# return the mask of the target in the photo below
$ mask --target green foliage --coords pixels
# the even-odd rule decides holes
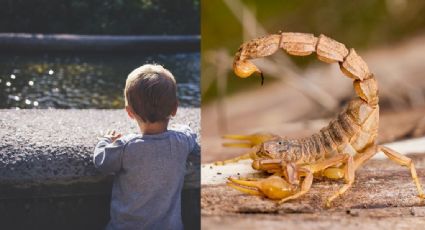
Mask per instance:
[[[95,34],[199,34],[199,0],[86,0],[0,0],[0,32],[56,33]]]

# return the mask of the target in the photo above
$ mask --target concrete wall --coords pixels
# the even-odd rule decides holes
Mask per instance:
[[[135,124],[126,118],[124,111],[110,110],[0,110],[0,220],[2,229],[102,229],[106,224],[109,218],[109,206],[112,180],[112,176],[103,176],[98,173],[92,163],[92,153],[100,131],[110,128],[126,133],[136,132],[137,128]],[[186,229],[199,229],[200,198],[199,188],[192,188],[186,187],[182,193],[183,217]],[[199,134],[199,109],[185,108],[179,108],[176,118],[172,120],[171,125],[177,123],[188,124],[193,130]]]

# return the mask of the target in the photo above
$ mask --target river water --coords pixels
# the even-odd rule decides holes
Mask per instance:
[[[155,63],[162,64],[173,73],[178,84],[178,96],[181,107],[200,107],[200,53],[181,53],[179,54],[137,55],[115,55],[111,54],[95,55],[86,55],[52,54],[48,55],[0,54],[0,108],[14,108],[18,109],[29,108],[60,108],[65,109],[72,108],[83,109],[90,108],[103,109],[124,108],[123,91],[127,75],[135,68],[146,63]]]

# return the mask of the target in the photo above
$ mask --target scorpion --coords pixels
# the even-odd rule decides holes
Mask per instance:
[[[389,159],[398,164],[409,168],[411,176],[416,186],[419,198],[424,199],[425,195],[417,175],[413,160],[385,146],[377,144],[379,117],[379,103],[377,81],[365,62],[356,52],[353,48],[349,49],[343,44],[322,34],[317,37],[312,34],[285,32],[279,34],[273,34],[251,40],[242,44],[235,56],[233,64],[234,73],[241,78],[247,78],[255,73],[260,74],[263,83],[264,78],[262,73],[251,60],[258,58],[269,56],[281,49],[294,56],[306,56],[316,52],[318,59],[326,63],[338,63],[343,74],[352,79],[355,92],[357,96],[351,100],[343,111],[325,127],[318,132],[308,137],[293,139],[272,134],[264,133],[249,135],[227,135],[223,137],[237,142],[223,144],[228,147],[251,147],[251,151],[236,158],[218,162],[215,164],[224,164],[245,159],[252,159],[252,168],[273,174],[264,179],[252,178],[228,178],[227,185],[247,194],[264,196],[282,203],[298,198],[308,192],[312,185],[314,177],[318,175],[332,179],[344,179],[344,184],[332,195],[326,199],[326,206],[330,207],[333,200],[345,193],[353,184],[355,180],[355,171],[378,152],[382,151]]]

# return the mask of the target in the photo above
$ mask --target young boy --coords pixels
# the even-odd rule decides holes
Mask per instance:
[[[149,64],[140,67],[132,71],[128,76],[124,92],[125,96],[125,108],[129,117],[137,122],[141,133],[123,136],[115,131],[108,131],[96,146],[94,153],[94,164],[102,172],[115,174],[112,191],[111,208],[111,219],[106,229],[183,229],[181,213],[181,194],[186,168],[186,162],[189,155],[197,146],[195,134],[187,127],[179,131],[167,130],[170,117],[176,114],[178,103],[176,93],[176,83],[172,74],[162,66]]]

